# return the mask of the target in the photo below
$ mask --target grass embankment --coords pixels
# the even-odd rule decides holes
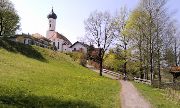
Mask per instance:
[[[0,39],[0,107],[26,107],[35,108],[54,107],[63,108],[94,108],[98,107],[105,108],[119,108],[119,91],[120,87],[118,82],[107,78],[101,77],[97,74],[73,62],[70,57],[60,53],[54,52],[50,50],[41,48],[34,46],[25,46],[20,44],[16,44],[11,42],[4,42]]]
[[[148,99],[153,106],[155,108],[180,108],[180,101],[171,99],[170,94],[169,95],[167,89],[160,89],[151,87],[151,86],[139,83],[134,83],[134,84],[136,87],[142,94],[146,99]]]

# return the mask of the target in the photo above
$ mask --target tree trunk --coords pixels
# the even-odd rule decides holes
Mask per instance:
[[[158,55],[158,80],[159,84],[158,85],[160,89],[161,81],[161,69],[160,58],[161,60],[160,51],[160,42],[159,29],[159,23],[157,18],[157,43],[158,49],[157,47],[158,51],[157,49]]]
[[[140,76],[142,80],[144,77],[143,69],[142,62],[143,64],[142,56],[141,47],[140,50]]]
[[[142,36],[140,35],[139,50],[140,52],[140,78],[143,79],[144,77],[143,70],[142,61],[143,63],[142,54],[142,44],[141,46],[142,42]]]
[[[99,60],[100,68],[99,66],[100,70],[99,68],[100,74],[101,77],[102,75],[102,71],[103,65],[102,67],[103,63],[102,50],[102,48],[100,48],[99,51]]]
[[[126,80],[127,74],[127,46],[126,42],[124,42],[125,47],[124,45],[125,55],[124,59],[125,61],[123,68],[124,70],[123,69],[124,73],[124,80]],[[124,39],[125,40],[125,36]]]
[[[102,72],[103,66],[102,67],[103,61],[101,57],[100,59],[100,76],[102,76]]]
[[[160,52],[158,48],[158,76],[159,86],[160,88],[161,82],[161,75],[160,62]]]
[[[152,46],[151,44],[151,48],[150,59],[150,72],[151,76],[150,79],[152,83],[153,79],[153,75],[154,77],[153,72],[153,53],[152,49],[153,51]]]
[[[152,30],[152,22],[153,24],[152,18],[152,14],[150,11],[150,31],[149,29],[150,34],[149,32],[150,38],[150,44],[149,42],[150,46],[150,71],[151,77],[150,78],[152,84],[153,79],[153,75],[154,77],[153,72],[153,43]]]
[[[3,24],[2,26],[3,22],[2,24],[3,20],[1,16],[0,21],[1,19],[0,24],[0,29],[1,27],[0,32],[0,36],[2,36],[2,32],[3,28],[2,30],[3,26]]]
[[[123,67],[124,71],[124,80],[126,80],[127,74],[127,62],[125,62]]]
[[[177,40],[175,40],[174,49],[175,47],[174,51],[175,50],[174,54],[175,58],[175,62],[176,66],[178,66],[177,53]]]

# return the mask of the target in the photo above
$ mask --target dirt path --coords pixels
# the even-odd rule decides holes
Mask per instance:
[[[120,80],[121,86],[120,99],[121,97],[121,107],[124,108],[151,108],[150,104],[148,103],[150,102],[145,101],[145,99],[141,96],[140,95],[137,90],[131,82],[127,81]],[[88,65],[87,67],[95,72],[99,73],[99,70],[93,68],[93,66]],[[103,72],[103,76],[108,77],[112,79],[116,79],[116,78],[108,74],[104,73]]]
[[[121,80],[120,82],[122,87],[121,94],[120,93],[121,100],[121,104],[122,108],[151,108],[149,102],[145,101],[143,97],[141,96],[140,95],[137,90],[133,85],[131,82],[127,81],[123,81]]]

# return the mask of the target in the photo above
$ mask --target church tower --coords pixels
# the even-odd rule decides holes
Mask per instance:
[[[47,17],[49,21],[49,30],[47,32],[46,37],[49,38],[54,34],[56,27],[56,22],[57,16],[54,12],[53,7],[52,10],[48,16]]]

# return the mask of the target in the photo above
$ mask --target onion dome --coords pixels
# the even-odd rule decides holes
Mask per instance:
[[[48,20],[50,18],[57,19],[57,15],[54,13],[53,8],[52,9],[51,13],[47,16]]]

